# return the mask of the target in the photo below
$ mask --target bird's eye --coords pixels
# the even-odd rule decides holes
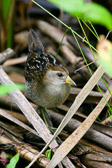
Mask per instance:
[[[56,74],[60,77],[62,77],[64,75],[60,72],[59,72]]]

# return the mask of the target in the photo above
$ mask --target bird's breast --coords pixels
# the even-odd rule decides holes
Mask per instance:
[[[53,108],[58,106],[64,103],[67,98],[68,98],[70,91],[70,86],[67,84],[63,85],[59,87],[60,86],[49,86],[51,85],[45,86],[41,85],[37,87],[37,82],[36,84],[33,80],[33,84],[32,82],[26,82],[27,92],[32,101],[36,103],[37,105],[48,108]]]
[[[47,91],[48,95],[47,93],[47,98],[49,101],[49,108],[54,107],[56,107],[64,103],[67,98],[68,98],[70,91],[70,86],[65,84],[65,85],[60,86],[59,88],[59,86],[55,87],[57,86],[53,87],[52,86],[48,88],[47,87]]]

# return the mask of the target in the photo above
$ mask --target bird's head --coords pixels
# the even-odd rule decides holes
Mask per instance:
[[[47,83],[51,84],[55,86],[58,85],[56,86],[60,85],[64,85],[62,84],[76,86],[75,82],[69,77],[69,73],[65,68],[58,66],[53,66],[47,70],[44,76],[44,82]]]

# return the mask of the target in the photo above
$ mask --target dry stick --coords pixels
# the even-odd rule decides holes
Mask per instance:
[[[112,142],[111,144],[112,138],[110,137],[108,137],[110,136],[112,136],[112,129],[105,126],[106,125],[101,125],[100,130],[100,132],[95,130],[91,128],[88,131],[85,135],[85,139],[86,138],[95,142],[100,144],[102,147],[102,145],[108,149],[112,150]],[[11,111],[6,112],[6,110],[0,109],[0,115],[1,115],[6,118],[19,125],[25,129],[29,131],[38,136],[38,133],[34,130],[22,122],[18,120],[20,119],[14,118],[17,117],[18,113],[13,112],[9,113]],[[81,125],[81,122],[78,121],[74,119],[71,119],[66,126],[66,129],[71,131],[71,132],[73,131]],[[58,125],[59,125],[64,117],[64,116],[58,113],[52,112],[50,109],[49,112],[52,118],[53,122],[57,124]],[[18,114],[21,115],[22,120],[24,117],[26,120],[27,122],[27,120],[22,114]],[[15,114],[15,117],[11,115]],[[98,124],[97,127],[99,126]],[[100,140],[103,139],[102,141]],[[110,135],[108,136],[106,136],[108,135]],[[104,133],[101,133],[102,132]]]
[[[105,148],[112,151],[112,128],[109,127],[109,128],[104,125],[101,125],[100,129],[99,127],[100,130],[98,131],[95,129],[92,128],[94,127],[96,123],[94,124],[93,124],[91,128],[88,130],[84,136],[86,139],[98,144],[99,144]],[[65,127],[65,131],[66,130],[72,133],[75,130],[81,125],[81,122],[76,120],[77,119],[72,118]],[[49,112],[51,116],[51,118],[54,124],[55,122],[56,126],[60,124],[64,117],[64,116],[58,113],[54,112],[53,112],[50,110]],[[97,124],[96,127],[100,125],[99,124]],[[104,133],[101,132],[105,131],[104,132]],[[102,142],[101,140],[102,138]]]
[[[38,20],[40,21],[37,21],[37,25],[41,31],[48,35],[49,36],[53,39],[58,43],[60,43],[62,39],[63,39],[62,44],[63,45],[69,46],[69,47],[73,49],[73,48],[69,43],[67,40],[67,36],[66,35],[64,36],[64,33],[60,30],[54,26],[53,26],[47,22],[42,20]],[[63,38],[64,37],[64,40]]]
[[[47,22],[40,20],[38,22],[37,20],[37,25],[41,31],[48,35],[49,36],[53,39],[54,39],[59,45],[61,41],[62,41],[62,45],[60,49],[64,55],[71,63],[71,64],[75,65],[79,60],[82,60],[82,58],[78,58],[70,49],[74,50],[73,46],[71,45],[70,44],[67,40],[67,36],[66,35],[64,36],[64,33],[62,31],[55,27],[51,25]],[[62,38],[64,37],[64,39]],[[63,39],[63,42],[62,40]]]
[[[96,91],[91,91],[88,96],[98,98],[102,98],[102,94],[100,92]],[[72,87],[70,91],[70,95],[74,95],[74,97],[78,95],[81,90],[80,88],[76,88]]]
[[[22,63],[26,62],[27,58],[27,56],[25,56],[23,57],[10,59],[6,61],[3,65],[4,66],[9,66]]]
[[[1,110],[5,110],[5,112],[6,112],[23,123],[29,126],[30,124],[29,121],[26,119],[26,117],[22,114],[17,112],[18,112],[13,110],[13,108],[12,105],[10,104],[10,108],[11,108],[11,110],[6,110],[6,109],[3,109],[1,108]],[[4,116],[0,116],[0,119],[4,118]],[[18,109],[19,109],[19,108]],[[20,111],[20,110],[19,110]],[[33,130],[34,130],[34,129]]]
[[[7,138],[6,136],[2,134],[0,137],[0,144],[9,144],[9,143],[13,144],[15,148],[17,153],[20,153],[21,158],[22,158],[31,162],[36,155],[36,154],[40,152],[38,150],[33,148],[33,147],[28,144],[22,142],[13,136],[12,137],[11,135],[12,139]],[[47,166],[49,161],[45,156],[46,155],[41,155],[38,161],[37,162],[37,166],[39,167],[43,167],[43,168]]]
[[[36,130],[45,142],[47,143],[52,139],[52,135],[41,118],[40,117],[31,105],[20,91],[21,90],[16,89],[16,91],[10,93],[10,97],[11,96],[13,100],[17,105],[26,117],[31,123]],[[13,83],[5,72],[2,68],[1,66],[0,69],[0,82],[3,84],[7,84],[5,85],[11,84],[15,87],[16,87],[14,83]],[[66,168],[66,161],[67,162],[69,166],[67,168],[74,168],[74,166],[68,158],[67,157],[62,161]],[[49,145],[51,149],[55,149],[58,145],[58,144],[55,139],[50,145]]]
[[[56,166],[71,150],[78,142],[82,137],[88,130],[94,122],[105,106],[109,99],[110,99],[111,95],[108,89],[107,91],[104,95],[104,96],[99,103],[91,113],[85,120],[81,125],[81,126],[76,129],[60,146],[55,153],[51,161],[48,165],[47,168],[52,168]],[[112,93],[112,83],[109,88]],[[105,100],[104,98],[105,96]]]
[[[67,113],[59,126],[55,132],[52,139],[51,139],[41,151],[35,158],[31,163],[30,165],[32,165],[38,158],[47,148],[52,141],[56,138],[65,126],[76,112],[80,106],[86,98],[97,83],[101,77],[104,73],[104,72],[101,66],[95,71],[95,73],[93,75],[84,87],[77,96],[74,102]]]
[[[65,45],[62,45],[60,51],[61,49],[62,54],[69,60],[72,65],[74,65],[78,62],[83,60],[83,58],[82,57],[78,57],[74,54],[72,50]]]
[[[25,84],[25,79],[23,75],[17,72],[11,71],[13,72],[9,73],[9,76],[11,80],[15,83],[18,83]]]
[[[38,136],[40,135],[34,130],[22,122],[17,119],[6,112],[4,110],[0,109],[0,115],[3,116],[3,117],[8,119],[18,125],[29,131]]]
[[[100,123],[105,124],[106,124],[110,122],[111,124],[112,121],[110,117],[109,115],[109,117],[108,117]],[[111,116],[112,117],[112,114]]]
[[[20,46],[20,50],[22,50],[28,47],[28,31],[24,31],[20,32],[16,34],[15,33],[14,39],[15,43],[16,43]]]
[[[8,59],[14,56],[15,54],[14,50],[13,50],[10,48],[9,48],[4,51],[5,52],[0,53],[0,64],[1,64]]]

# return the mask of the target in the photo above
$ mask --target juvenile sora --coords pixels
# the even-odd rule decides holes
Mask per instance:
[[[38,105],[44,108],[51,108],[56,107],[64,103],[67,98],[68,98],[70,91],[70,87],[71,85],[75,86],[75,82],[69,77],[69,74],[67,70],[63,67],[57,64],[56,59],[50,54],[46,52],[45,51],[43,46],[36,33],[32,30],[30,30],[28,38],[28,45],[29,53],[26,64],[25,70],[26,86],[27,92],[32,101]]]

